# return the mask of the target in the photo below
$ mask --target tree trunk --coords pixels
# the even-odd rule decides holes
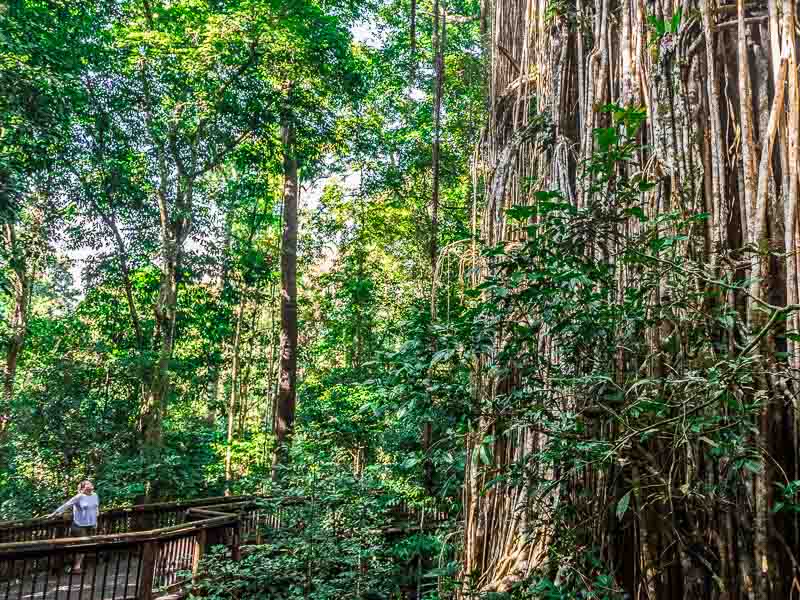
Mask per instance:
[[[161,254],[161,272],[159,295],[154,306],[155,332],[153,339],[153,348],[156,359],[144,375],[145,389],[141,411],[141,455],[146,484],[145,498],[152,500],[160,496],[162,485],[161,453],[163,442],[162,421],[166,412],[170,383],[170,366],[173,356],[177,315],[178,281],[181,272],[184,248],[192,227],[193,195],[195,174],[188,174],[184,169],[175,145],[171,145],[177,182],[174,189],[169,177],[170,167],[165,140],[154,121],[153,112],[156,105],[146,62],[142,62],[140,77],[145,120],[158,163],[158,183],[155,194],[159,215]],[[146,4],[145,13],[148,22],[152,20],[151,8]]]
[[[234,439],[234,425],[236,417],[236,411],[239,404],[239,368],[241,331],[244,309],[244,298],[239,303],[232,353],[231,382],[231,388],[229,398],[227,421],[227,431],[225,465],[225,496],[230,495],[230,487],[232,480],[232,447]]]
[[[562,248],[568,248],[574,231],[575,256],[615,274],[602,302],[622,307],[624,294],[650,278],[652,322],[602,348],[575,344],[576,339],[547,329],[549,300],[515,304],[537,285],[504,280],[514,293],[515,311],[503,320],[492,349],[476,359],[473,386],[476,404],[466,456],[474,456],[485,436],[484,420],[492,423],[491,487],[477,460],[468,460],[465,481],[465,571],[482,591],[508,591],[509,583],[534,573],[562,583],[582,568],[552,561],[592,547],[619,589],[637,600],[787,598],[797,585],[800,536],[796,518],[784,505],[780,489],[798,473],[795,369],[798,364],[798,199],[800,160],[797,3],[791,0],[762,3],[686,0],[660,3],[594,0],[558,5],[534,0],[490,0],[481,13],[489,15],[486,48],[491,60],[488,86],[490,114],[476,150],[473,185],[485,195],[480,232],[486,244],[526,248],[530,240],[547,239],[547,219],[536,210],[527,223],[517,224],[505,217],[509,205],[537,207],[537,191],[558,190],[571,211]],[[555,456],[575,456],[549,444],[546,422],[515,417],[533,404],[567,419],[579,412],[580,436],[560,439],[564,447],[589,439],[612,445],[618,453],[609,463],[578,467]],[[606,102],[624,108],[642,105],[647,117],[632,139],[636,160],[617,162],[601,186],[581,162],[604,157],[598,133],[619,130],[618,113],[609,114]],[[705,400],[674,385],[688,374],[705,379],[715,361],[747,365],[753,380],[720,384],[732,401]],[[624,178],[635,175],[649,180],[654,188],[637,192],[630,204],[642,217],[615,221],[603,239],[576,232],[597,228],[616,199],[611,193]],[[652,377],[660,398],[670,397],[665,419],[642,418],[637,430],[654,436],[635,440],[626,412]],[[656,270],[624,257],[629,242],[687,233]],[[714,417],[751,449],[752,462],[737,470],[733,451],[708,451],[720,430],[717,425],[678,426],[688,415],[697,422]],[[549,380],[551,372],[563,378],[602,376],[616,382],[623,400],[609,410],[602,392]],[[526,370],[528,379],[505,386],[484,366]],[[564,517],[543,499],[552,483],[578,517]],[[477,283],[507,275],[489,258],[477,261]],[[539,486],[525,489],[522,476],[507,485],[501,478],[522,464]],[[537,559],[536,545],[550,538],[575,544]],[[523,343],[511,328],[536,324],[535,339]],[[546,123],[541,137],[518,138],[539,117]],[[511,498],[523,495],[527,519],[517,521]],[[724,325],[697,325],[704,317],[727,313]],[[702,221],[689,227],[672,217],[702,215]],[[699,329],[710,360],[695,353]],[[703,300],[691,308],[680,303],[692,293]],[[730,408],[737,403],[750,407],[746,414]],[[522,442],[527,435],[537,440],[529,449]],[[693,491],[715,489],[714,496]],[[525,397],[516,405],[511,393]]]
[[[440,0],[434,0],[433,30],[432,43],[434,51],[434,69],[435,73],[434,90],[434,102],[432,156],[431,236],[430,241],[431,282],[431,328],[436,320],[437,304],[438,247],[440,180],[440,149],[442,98],[444,77],[445,18],[440,16]],[[433,433],[432,422],[429,420],[423,423],[421,440],[424,457],[423,467],[425,488],[430,495],[434,494],[434,467],[430,452],[433,441]],[[437,349],[435,336],[431,329],[431,350],[434,355]],[[429,402],[433,403],[432,395]]]
[[[276,409],[274,429],[276,448],[273,458],[272,479],[276,480],[278,476],[278,467],[287,460],[288,455],[286,447],[290,439],[295,413],[298,330],[297,332],[297,297],[296,264],[298,225],[298,163],[295,153],[295,134],[290,115],[287,110],[283,117],[282,128],[282,137],[284,156],[284,183],[283,232],[281,262],[281,276],[282,284],[279,388]]]
[[[133,286],[130,275],[130,269],[128,263],[128,254],[126,250],[124,241],[115,220],[113,216],[102,213],[99,211],[103,220],[114,236],[117,253],[117,257],[121,273],[132,324],[136,338],[137,343],[137,347],[140,352],[144,349],[144,336],[138,312],[133,295]]]
[[[435,284],[438,250],[438,221],[440,186],[440,154],[441,116],[444,69],[443,40],[445,35],[440,35],[440,17],[439,0],[434,0],[433,35],[432,41],[434,52],[434,68],[435,72],[434,93],[433,135],[432,146],[432,174],[431,227],[430,257],[431,261],[433,284],[433,292],[435,295]],[[435,297],[432,297],[433,306],[435,307]]]
[[[177,306],[177,292],[178,252],[168,250],[165,254],[165,263],[162,269],[159,297],[154,309],[156,320],[156,333],[155,338],[157,358],[152,367],[151,382],[143,400],[141,424],[143,466],[154,470],[150,474],[146,492],[149,501],[159,497],[162,487],[160,466],[163,441],[162,421],[165,413],[170,385],[170,363],[173,355]]]
[[[417,6],[417,0],[411,0],[410,15],[410,55],[411,59],[410,80],[411,87],[413,88],[416,77],[417,50],[416,52],[417,38],[416,28]]]
[[[3,403],[0,416],[10,409],[13,401],[18,361],[24,345],[27,331],[28,319],[32,293],[32,285],[35,278],[35,256],[30,256],[19,247],[14,223],[4,223],[3,228],[6,251],[10,257],[11,277],[14,296],[9,327],[10,332],[6,346],[6,352],[3,379]],[[35,226],[41,226],[39,221]]]
[[[31,293],[31,280],[24,271],[16,272],[13,277],[14,297],[13,311],[10,325],[11,332],[6,347],[6,356],[4,373],[3,398],[4,410],[10,409],[14,396],[14,392],[18,361],[25,342]]]

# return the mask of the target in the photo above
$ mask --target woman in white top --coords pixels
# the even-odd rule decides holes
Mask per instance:
[[[66,502],[48,516],[53,517],[64,513],[68,508],[72,508],[72,516],[71,535],[77,537],[86,537],[95,535],[99,508],[99,498],[94,492],[93,484],[86,480],[79,484],[78,494]],[[73,572],[80,573],[83,555],[76,555]]]

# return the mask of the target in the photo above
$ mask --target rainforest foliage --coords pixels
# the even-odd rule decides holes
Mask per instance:
[[[49,513],[85,478],[93,479],[103,507],[232,493],[307,499],[291,508],[300,527],[280,531],[237,563],[212,553],[193,595],[206,598],[417,598],[778,599],[800,591],[800,438],[797,405],[800,332],[797,249],[800,176],[800,99],[797,6],[790,0],[760,2],[581,0],[7,0],[0,4],[0,332],[4,364],[0,417],[0,520]],[[447,512],[447,520],[387,536],[400,504]]]

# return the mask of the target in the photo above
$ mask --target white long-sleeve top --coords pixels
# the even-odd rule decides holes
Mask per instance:
[[[97,524],[97,519],[99,508],[99,500],[97,495],[93,493],[89,495],[79,493],[54,511],[54,515],[62,514],[71,506],[73,515],[73,523],[78,526],[83,527],[95,527]]]

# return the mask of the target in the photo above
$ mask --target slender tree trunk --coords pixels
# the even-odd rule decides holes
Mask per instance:
[[[713,0],[701,0],[700,2],[705,40],[707,72],[707,83],[710,118],[712,164],[711,165],[712,195],[710,200],[712,208],[710,221],[712,232],[711,238],[712,264],[716,266],[718,258],[718,250],[726,247],[726,235],[725,228],[727,221],[724,205],[724,197],[727,189],[723,156],[722,127],[720,117],[720,104],[719,81],[717,73],[716,40],[714,24],[714,7]]]
[[[411,0],[410,17],[410,48],[411,62],[410,81],[412,88],[416,79],[417,57],[417,51],[416,47],[417,43],[416,22],[417,10],[417,0]]]
[[[153,347],[156,358],[143,379],[149,385],[143,397],[141,414],[142,462],[147,482],[145,495],[148,500],[157,499],[161,492],[161,454],[163,443],[162,421],[165,414],[170,386],[170,366],[173,356],[177,315],[178,281],[182,267],[184,245],[190,234],[192,223],[194,175],[186,172],[174,146],[172,151],[177,181],[174,190],[169,176],[170,168],[165,140],[154,121],[153,112],[156,104],[146,63],[142,63],[140,78],[145,119],[158,164],[158,183],[155,193],[160,225],[161,275],[158,298],[154,306],[155,328]],[[153,19],[148,3],[145,7],[145,15],[149,22]]]
[[[442,102],[444,58],[442,44],[443,35],[440,35],[440,15],[439,0],[434,0],[433,38],[432,42],[434,50],[435,62],[434,67],[435,71],[434,94],[433,134],[432,149],[432,181],[433,179],[431,206],[431,233],[430,254],[432,270],[432,276],[435,281],[436,267],[438,252],[438,219],[440,184],[440,148],[441,126],[441,110]],[[431,301],[435,303],[435,297]]]
[[[298,163],[295,153],[295,132],[288,109],[283,117],[282,130],[282,137],[284,156],[284,185],[283,232],[281,262],[282,291],[281,296],[281,324],[279,385],[274,428],[276,447],[273,459],[272,480],[276,480],[278,476],[278,466],[287,460],[287,445],[290,439],[295,413],[298,332],[297,327],[297,296],[296,263],[298,225]]]
[[[2,406],[0,406],[0,416],[10,409],[13,402],[18,362],[26,339],[33,284],[36,278],[37,262],[37,252],[24,252],[19,246],[15,224],[8,222],[3,225],[3,239],[9,259],[13,293],[13,303],[9,323],[9,335],[6,344],[6,352],[3,377],[3,387]],[[33,226],[34,230],[40,228],[44,217],[43,212],[37,210]]]
[[[146,494],[148,500],[158,498],[161,492],[161,454],[163,443],[162,421],[166,413],[170,384],[170,364],[173,358],[176,330],[179,274],[182,268],[183,248],[191,227],[192,188],[190,182],[184,182],[184,187],[176,192],[174,213],[181,216],[171,218],[164,184],[157,195],[161,218],[161,240],[162,264],[159,294],[154,309],[156,327],[154,339],[154,349],[157,357],[152,366],[152,373],[145,373],[145,378],[150,384],[143,400],[141,424],[143,465],[145,469],[151,469]]]
[[[131,320],[139,351],[144,350],[144,336],[138,311],[134,300],[133,289],[128,262],[128,255],[126,250],[124,241],[114,218],[103,214],[102,218],[112,233],[114,237],[117,249],[117,257],[122,277]]]
[[[444,19],[440,17],[440,0],[434,0],[433,32],[432,43],[434,51],[434,68],[435,72],[432,156],[432,177],[433,183],[431,203],[431,228],[430,251],[431,273],[431,323],[432,327],[436,317],[436,309],[438,246],[440,178],[440,154],[441,116],[444,70],[444,40],[445,36],[443,25]],[[429,420],[423,423],[422,434],[422,449],[425,456],[423,466],[425,487],[429,494],[433,494],[434,472],[434,467],[430,453],[433,439],[432,424]],[[436,342],[435,337],[431,331],[431,352],[436,353]],[[433,396],[429,400],[433,403]]]
[[[163,443],[162,421],[165,413],[170,385],[170,363],[173,355],[177,305],[177,269],[178,259],[177,252],[172,252],[166,257],[162,272],[159,296],[154,310],[156,319],[156,346],[157,358],[152,367],[151,382],[143,401],[141,424],[143,465],[145,469],[152,469],[146,491],[148,501],[158,498],[161,492],[161,454]]]
[[[31,296],[31,280],[24,271],[15,271],[13,284],[14,290],[14,296],[13,311],[10,326],[11,331],[6,346],[6,354],[3,387],[3,398],[4,410],[9,410],[13,401],[18,361],[25,342],[28,318],[28,312]]]
[[[239,404],[239,368],[241,331],[245,300],[241,299],[238,309],[235,333],[232,351],[231,384],[229,399],[227,421],[227,431],[225,465],[225,479],[226,483],[225,492],[225,496],[230,495],[230,488],[232,480],[232,447],[234,439],[234,425],[236,417],[236,411]]]
[[[276,350],[278,335],[276,324],[275,285],[271,284],[270,301],[269,307],[270,317],[267,368],[267,402],[265,402],[263,420],[265,430],[269,429],[274,431],[274,418],[276,410],[276,400],[277,394],[274,379],[276,356]]]
[[[244,364],[240,378],[239,391],[240,401],[242,408],[239,412],[239,434],[244,435],[248,417],[251,411],[250,397],[251,377],[254,360],[255,362],[258,347],[257,340],[259,338],[257,325],[261,314],[258,303],[253,308],[250,320],[249,328],[250,334],[247,344],[247,352],[244,360],[239,362]]]

